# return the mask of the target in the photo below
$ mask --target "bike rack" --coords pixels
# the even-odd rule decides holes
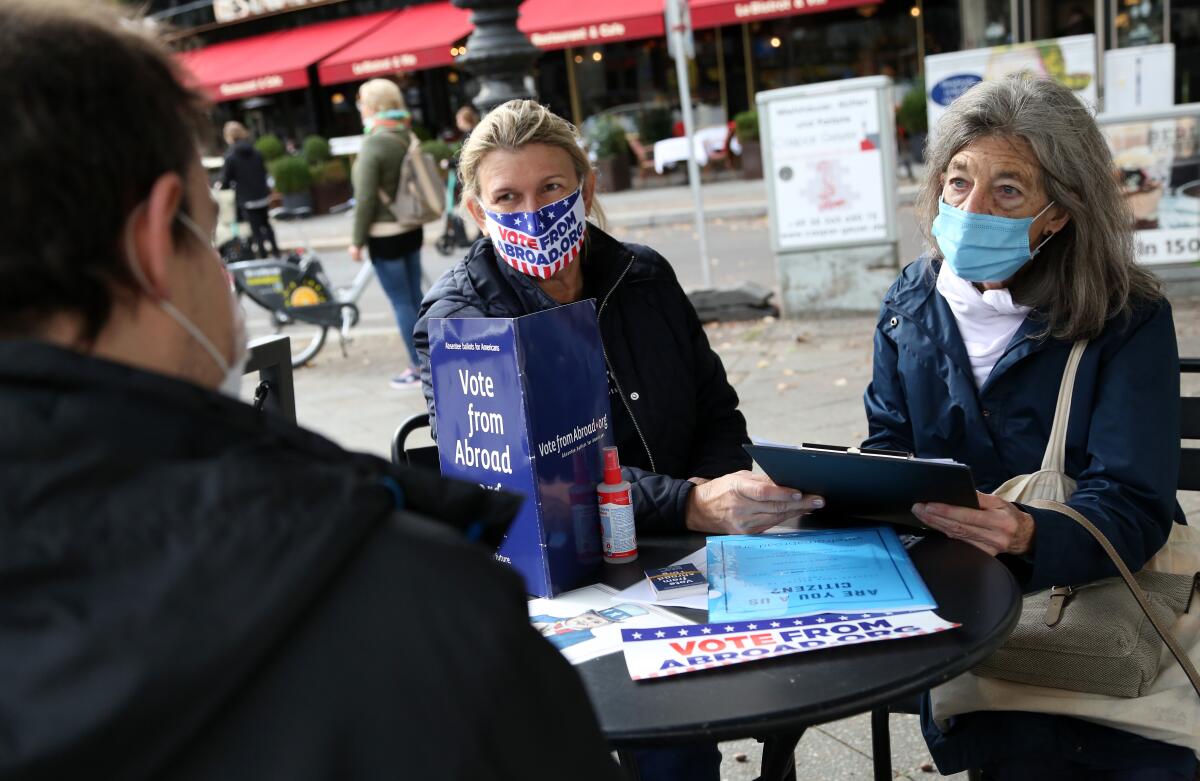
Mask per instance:
[[[294,423],[296,418],[293,372],[291,361],[290,337],[283,335],[273,335],[253,340],[250,344],[248,360],[244,370],[244,374],[258,373],[260,382],[269,383],[270,389],[263,404]]]

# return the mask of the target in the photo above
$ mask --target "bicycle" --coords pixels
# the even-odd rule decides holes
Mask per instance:
[[[235,225],[233,238],[221,245],[221,256],[232,278],[239,298],[245,296],[270,313],[274,333],[282,333],[285,328],[291,328],[292,366],[297,369],[312,360],[324,346],[330,328],[337,328],[343,357],[348,357],[347,344],[352,341],[350,331],[359,321],[358,301],[375,274],[371,263],[364,263],[349,287],[335,288],[330,281],[319,258],[305,239],[305,245],[288,253],[284,258],[252,259],[248,242],[238,237]],[[308,215],[298,211],[279,210],[272,215],[275,219],[298,219]],[[351,202],[334,208],[343,212],[353,207]]]

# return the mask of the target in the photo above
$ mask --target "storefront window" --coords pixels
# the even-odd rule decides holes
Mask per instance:
[[[1114,0],[1113,19],[1117,48],[1155,44],[1163,42],[1163,27],[1164,15],[1163,0]]]
[[[905,0],[889,0],[881,4],[862,6],[854,10],[792,16],[750,25],[752,55],[756,76],[756,85],[759,90],[863,76],[887,74],[899,81],[911,80],[917,73],[917,45],[918,19],[912,12],[914,4]]]
[[[1006,44],[1014,42],[1012,27],[1012,9],[1011,0],[960,0],[960,9],[962,24],[962,50],[973,49]]]

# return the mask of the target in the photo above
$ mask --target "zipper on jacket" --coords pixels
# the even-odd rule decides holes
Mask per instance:
[[[628,413],[649,460],[651,472],[657,472],[653,456],[636,417],[628,401],[610,360],[602,336],[601,343],[603,356],[609,373],[613,380],[624,406]],[[616,281],[605,296],[597,312],[597,320],[598,324],[610,298],[629,271],[636,259],[635,255],[630,255],[629,262]]]

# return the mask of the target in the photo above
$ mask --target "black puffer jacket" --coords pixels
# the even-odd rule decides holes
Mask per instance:
[[[649,247],[622,243],[589,224],[586,252],[583,257],[584,298],[596,298],[601,335],[606,352],[615,440],[633,490],[638,529],[644,532],[682,531],[690,477],[712,478],[750,467],[751,461],[741,445],[749,442],[745,419],[737,409],[738,396],[728,381],[721,360],[711,348],[695,312],[668,262]],[[532,279],[496,259],[490,239],[482,238],[471,249],[467,258],[450,269],[426,294],[414,335],[422,366],[422,381],[432,420],[435,414],[429,365],[428,319],[452,317],[515,317],[558,306]]]
[[[574,670],[529,624],[520,579],[439,520],[503,524],[514,510],[511,499],[344,451],[318,436],[191,385],[31,342],[0,343],[0,779],[511,779],[576,777],[608,781],[619,778]]]
[[[226,153],[221,178],[222,187],[234,187],[236,203],[240,206],[262,202],[269,198],[271,190],[267,183],[267,173],[262,156],[251,144],[248,140],[243,139],[233,144]]]

